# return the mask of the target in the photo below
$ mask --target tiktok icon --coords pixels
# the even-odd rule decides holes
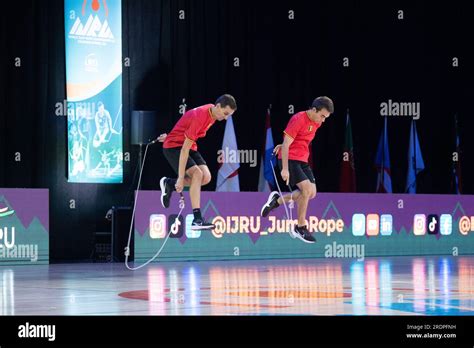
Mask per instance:
[[[428,215],[428,234],[432,234],[434,235],[438,234],[440,229],[439,226],[439,219],[438,215],[433,214],[429,214],[431,215]]]

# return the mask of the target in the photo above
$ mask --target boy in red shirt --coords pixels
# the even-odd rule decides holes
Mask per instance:
[[[309,151],[310,142],[314,139],[317,130],[334,111],[333,101],[327,97],[317,97],[312,104],[311,109],[295,114],[290,120],[284,132],[284,139],[283,144],[276,146],[274,152],[279,153],[279,165],[281,169],[281,176],[287,185],[295,186],[299,190],[293,193],[293,200],[297,202],[298,208],[298,223],[294,231],[290,229],[290,235],[294,238],[298,238],[307,243],[315,243],[315,239],[308,230],[305,221],[308,202],[316,196],[316,189],[315,178],[311,168],[308,163]],[[266,217],[270,212],[281,204],[290,200],[291,195],[280,196],[278,192],[274,191],[270,195],[267,201],[261,211],[261,216]]]
[[[188,111],[181,117],[172,130],[165,138],[163,146],[163,152],[165,157],[178,175],[177,179],[164,177],[160,179],[161,197],[161,202],[164,208],[168,208],[172,193],[175,190],[180,193],[185,186],[191,186],[189,190],[194,217],[191,228],[195,230],[207,229],[211,229],[215,226],[204,221],[201,215],[200,206],[200,198],[201,186],[208,184],[211,179],[211,175],[205,161],[201,155],[197,150],[197,139],[205,137],[207,130],[217,121],[225,120],[233,114],[237,108],[235,98],[228,94],[225,94],[217,99],[215,104],[207,104]]]

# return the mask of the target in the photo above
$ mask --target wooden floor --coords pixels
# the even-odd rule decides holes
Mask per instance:
[[[419,315],[474,315],[474,257],[441,257],[414,257],[368,258],[363,261],[344,259],[318,259],[292,260],[155,263],[137,271],[129,271],[121,264],[58,264],[46,266],[17,266],[0,268],[0,314],[5,315]]]

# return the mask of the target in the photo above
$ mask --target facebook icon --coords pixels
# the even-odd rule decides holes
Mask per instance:
[[[451,235],[452,233],[452,216],[449,214],[442,214],[440,217],[440,234],[443,235]]]

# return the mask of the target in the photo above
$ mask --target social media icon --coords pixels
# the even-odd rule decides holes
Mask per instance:
[[[438,215],[433,214],[429,214],[431,215],[428,215],[427,223],[428,225],[428,234],[438,234],[439,232],[439,219]]]
[[[367,228],[367,235],[371,236],[375,236],[379,234],[379,215],[377,214],[368,214],[367,216],[367,220],[366,224]]]
[[[185,229],[186,236],[191,239],[194,238],[200,238],[201,234],[201,230],[192,230],[191,227],[194,216],[193,214],[187,214],[185,222],[186,222]]]
[[[354,236],[361,236],[365,235],[365,224],[366,220],[364,214],[354,214],[352,218],[352,232]]]
[[[155,239],[165,238],[167,229],[166,226],[166,216],[163,214],[152,214],[151,216],[150,214],[149,224],[149,228],[150,238]]]
[[[168,233],[170,233],[170,238],[179,238],[183,237],[184,233],[184,220],[183,216],[180,215],[178,219],[176,219],[178,215],[176,214],[171,214],[170,216],[169,214],[168,227],[169,225]]]
[[[469,233],[474,231],[474,216],[468,217],[470,216],[465,215],[460,217],[458,225],[459,227],[459,232],[463,235],[467,236]]]
[[[393,219],[392,215],[388,214],[382,214],[380,217],[380,234],[384,236],[388,236],[392,234],[393,230]]]
[[[413,227],[414,235],[425,235],[426,233],[426,215],[424,214],[416,214],[414,217],[414,225]]]
[[[452,216],[449,214],[442,214],[440,217],[440,222],[439,227],[441,236],[442,235],[451,235],[452,233]]]

